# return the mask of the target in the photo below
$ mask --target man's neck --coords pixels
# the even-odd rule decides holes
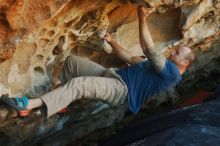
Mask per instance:
[[[177,68],[178,68],[181,75],[187,70],[187,67],[186,66],[178,65],[177,64]]]

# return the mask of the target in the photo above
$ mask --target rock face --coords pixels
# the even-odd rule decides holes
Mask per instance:
[[[191,145],[202,146],[209,145],[210,141],[212,146],[219,146],[219,136],[220,138],[219,131],[219,119],[217,118],[219,114],[219,101],[220,94],[215,100],[208,102],[204,103],[201,105],[193,106],[181,109],[168,112],[160,113],[156,113],[152,115],[145,115],[145,117],[136,120],[128,125],[122,129],[116,134],[109,139],[104,142],[101,146],[110,146],[114,145],[121,146],[143,146],[147,145],[152,146],[167,145],[165,146],[180,145]]]
[[[192,94],[196,92],[189,89],[192,88],[192,85],[195,85],[193,86],[194,90],[196,90],[203,89],[212,91],[219,85],[220,81],[219,77],[220,75],[220,70],[219,66],[220,60],[220,54],[219,50],[220,44],[220,39],[216,40],[218,41],[213,42],[210,48],[212,49],[205,51],[197,51],[197,59],[193,66],[184,74],[184,79],[178,88],[180,88],[178,90],[180,91],[183,96],[188,96],[189,98],[191,93]]]
[[[73,54],[88,58],[106,67],[119,67],[124,65],[117,57],[108,44],[104,41],[103,37],[107,31],[124,47],[131,50],[138,55],[144,55],[139,44],[138,31],[138,24],[136,12],[136,8],[138,4],[151,5],[151,14],[147,20],[157,49],[162,50],[167,58],[171,50],[180,45],[187,45],[195,50],[198,58],[196,62],[186,73],[181,84],[177,90],[173,89],[166,93],[159,95],[160,98],[154,97],[158,104],[164,101],[166,97],[170,97],[174,99],[180,93],[185,96],[191,95],[192,85],[197,88],[197,83],[204,83],[203,80],[209,80],[212,75],[211,85],[214,88],[220,81],[220,70],[219,65],[220,59],[220,41],[219,37],[220,33],[220,0],[46,0],[0,0],[0,96],[6,93],[11,96],[18,95],[27,95],[31,97],[39,96],[51,90],[52,85],[59,83],[58,75],[62,67],[63,62],[67,56]],[[34,114],[30,117],[26,119],[10,119],[18,115],[15,111],[9,110],[4,106],[0,106],[0,132],[1,136],[0,141],[9,145],[50,145],[67,145],[97,129],[109,126],[123,118],[127,107],[124,105],[116,107],[108,108],[100,112],[94,111],[97,107],[97,102],[90,102],[78,104],[81,108],[88,107],[83,109],[78,108],[76,113],[69,112],[63,116],[55,115],[49,119],[46,119],[41,116]]]
[[[112,52],[111,48],[105,43],[102,37],[107,32],[111,33],[116,40],[124,47],[133,51],[140,55],[142,54],[139,44],[138,35],[138,29],[136,11],[136,7],[138,3],[149,4],[152,8],[152,13],[149,17],[149,26],[158,49],[166,51],[165,55],[169,55],[168,49],[183,44],[188,45],[195,49],[199,47],[203,50],[209,49],[206,44],[211,42],[219,36],[220,12],[220,3],[216,0],[210,0],[178,1],[174,0],[162,1],[139,1],[134,0],[130,1],[110,0],[76,0],[72,1],[68,0],[61,1],[57,0],[53,1],[18,0],[14,1],[10,0],[1,0],[0,9],[0,62],[0,94],[21,95],[27,94],[33,96],[38,96],[48,91],[52,83],[58,82],[57,76],[62,63],[68,55],[74,54],[88,58],[97,62],[107,67],[112,66],[121,66],[122,64]]]
[[[55,115],[50,118],[46,118],[40,115],[38,111],[33,113],[27,117],[23,118],[15,118],[0,122],[0,131],[1,135],[0,139],[1,145],[8,146],[27,146],[31,145],[36,146],[52,146],[50,145],[64,146],[76,141],[86,136],[90,133],[98,129],[108,127],[119,121],[124,117],[124,113],[127,105],[122,105],[112,108],[108,108],[107,104],[100,102],[88,100],[83,100],[69,106],[69,112],[64,113]],[[0,106],[0,107],[2,111],[2,106]]]

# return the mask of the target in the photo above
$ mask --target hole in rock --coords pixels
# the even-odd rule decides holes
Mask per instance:
[[[50,40],[48,39],[42,38],[44,39],[40,39],[40,45],[41,47],[45,47],[48,43]]]
[[[68,38],[70,42],[76,42],[78,38],[76,35],[70,32],[68,34]]]
[[[82,17],[80,21],[75,25],[76,29],[79,29],[87,23],[91,26],[91,22],[92,23],[98,22],[97,21],[95,21],[99,19],[96,17],[101,16],[101,13],[98,13],[101,11],[97,10],[93,10],[91,11],[90,11]]]
[[[62,53],[62,49],[61,49],[56,46],[53,50],[53,52],[52,50],[53,55],[58,55]]]
[[[63,36],[62,35],[59,39],[57,46],[61,48],[62,48],[64,43],[65,43],[65,37]]]
[[[50,25],[48,26],[52,27],[56,27],[58,23],[57,20],[54,19],[50,21]]]
[[[40,36],[43,36],[47,30],[48,29],[44,28],[40,30],[39,33]]]
[[[52,30],[48,32],[48,36],[51,37],[53,37],[55,33],[55,32],[56,31]]]
[[[43,60],[43,55],[39,54],[36,55],[37,60]]]
[[[42,74],[44,74],[44,69],[42,67],[38,66],[39,67],[36,67],[35,66],[34,71],[38,72]]]
[[[58,43],[54,49],[53,50],[53,54],[57,55],[62,54],[63,50],[63,46],[65,42],[65,37],[63,36],[62,35],[59,39]]]

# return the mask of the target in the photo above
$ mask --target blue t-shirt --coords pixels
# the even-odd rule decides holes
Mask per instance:
[[[181,76],[178,69],[175,64],[170,61],[166,60],[165,65],[161,73],[157,73],[152,67],[149,61],[145,61],[131,66],[130,67],[118,70],[117,73],[121,76],[123,80],[126,84],[128,89],[128,101],[130,109],[132,112],[137,113],[143,104],[146,98],[153,96],[159,93],[167,90],[171,87],[175,86],[181,79]]]

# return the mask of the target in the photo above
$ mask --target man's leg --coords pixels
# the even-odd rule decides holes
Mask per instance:
[[[41,97],[42,101],[44,102],[47,107],[47,116],[49,117],[68,105],[72,102],[76,100],[81,98],[96,99],[101,99],[113,104],[115,104],[122,103],[127,92],[127,89],[124,84],[117,79],[113,78],[97,77],[76,77],[67,82],[64,86],[58,88],[48,93]]]
[[[114,77],[117,75],[112,75],[108,77],[94,77],[97,76],[102,76],[107,69],[95,63],[88,60],[77,57],[68,57],[65,63],[66,65],[62,73],[66,80],[70,80],[64,85],[46,94],[40,98],[30,99],[28,100],[28,104],[26,108],[30,110],[46,105],[48,110],[48,117],[54,114],[61,109],[69,105],[73,101],[81,98],[100,99],[104,100],[110,103],[115,104],[122,103],[124,100],[127,93],[127,88],[125,84],[121,81],[120,81],[119,77]],[[84,77],[77,77],[79,75]],[[87,77],[90,75],[92,77]]]
[[[34,109],[40,107],[44,105],[43,100],[40,98],[36,98],[34,99],[29,99],[29,104],[28,102],[27,109],[29,110]]]
[[[77,56],[68,56],[66,60],[65,61],[63,69],[60,76],[60,81],[61,79],[62,85],[63,85],[69,81],[71,79],[76,77],[85,76],[102,76],[104,72],[105,70],[106,72],[106,68],[94,62],[84,58]]]

